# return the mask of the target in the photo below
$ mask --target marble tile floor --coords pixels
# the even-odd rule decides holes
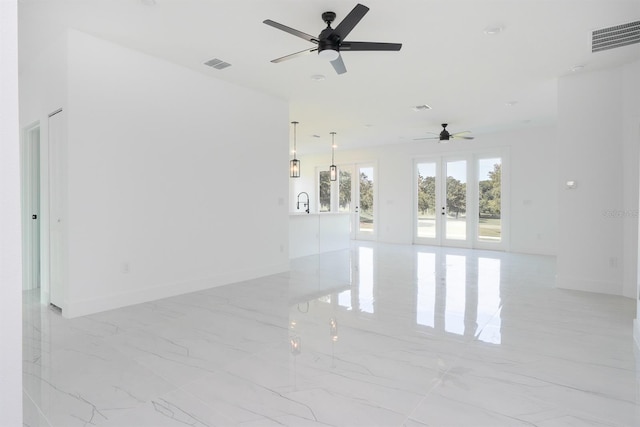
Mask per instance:
[[[41,305],[37,294],[24,294],[24,405],[26,426],[108,426],[133,427],[194,426],[630,426],[640,426],[640,369],[631,334],[636,302],[626,298],[555,289],[555,258],[498,252],[356,242],[351,249],[292,260],[290,272],[69,320]]]

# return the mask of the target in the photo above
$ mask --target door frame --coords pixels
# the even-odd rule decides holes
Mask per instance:
[[[61,107],[48,115],[48,248],[48,283],[47,294],[42,296],[46,301],[64,312],[67,294],[67,264],[68,260],[67,231],[67,149],[66,116]]]

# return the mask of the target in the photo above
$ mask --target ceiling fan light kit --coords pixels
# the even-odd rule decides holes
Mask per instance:
[[[331,25],[337,15],[333,12],[329,11],[322,13],[322,19],[328,26],[316,37],[268,19],[262,22],[268,25],[313,43],[316,47],[291,54],[272,60],[273,63],[277,63],[317,51],[319,56],[326,59],[330,62],[337,74],[343,74],[347,71],[340,52],[349,51],[400,51],[402,43],[360,42],[353,42],[344,40],[370,9],[362,4],[357,4],[349,13],[334,29]]]

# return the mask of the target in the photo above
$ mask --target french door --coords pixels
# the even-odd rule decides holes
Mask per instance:
[[[502,216],[502,158],[498,155],[461,155],[419,159],[415,161],[414,224],[414,242],[420,244],[498,249],[504,249],[505,245]]]
[[[319,187],[319,212],[330,212],[349,213],[351,217],[350,226],[350,239],[365,240],[373,240],[376,236],[376,195],[375,166],[371,164],[351,164],[349,165],[338,165],[338,177],[337,181],[330,182],[328,171],[319,171],[318,177]]]

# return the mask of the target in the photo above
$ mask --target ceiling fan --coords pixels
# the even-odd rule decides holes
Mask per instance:
[[[348,35],[370,9],[362,4],[357,4],[345,18],[339,23],[335,29],[331,27],[331,23],[335,20],[336,16],[334,12],[329,11],[322,13],[322,19],[328,26],[316,37],[297,30],[268,19],[262,22],[266,24],[308,41],[316,45],[316,47],[291,54],[272,60],[271,63],[277,63],[313,52],[318,51],[319,56],[325,58],[330,61],[337,74],[344,74],[347,70],[340,54],[341,51],[398,51],[402,48],[402,43],[391,43],[348,41],[344,40]]]
[[[455,138],[471,140],[475,138],[472,136],[463,136],[463,134],[470,133],[470,131],[465,131],[454,133],[452,134],[448,132],[446,128],[449,124],[444,123],[442,124],[443,130],[438,134],[431,132],[426,133],[431,133],[438,136],[431,137],[415,138],[414,140],[434,139],[438,139],[440,143],[448,143],[450,139],[454,139]]]

